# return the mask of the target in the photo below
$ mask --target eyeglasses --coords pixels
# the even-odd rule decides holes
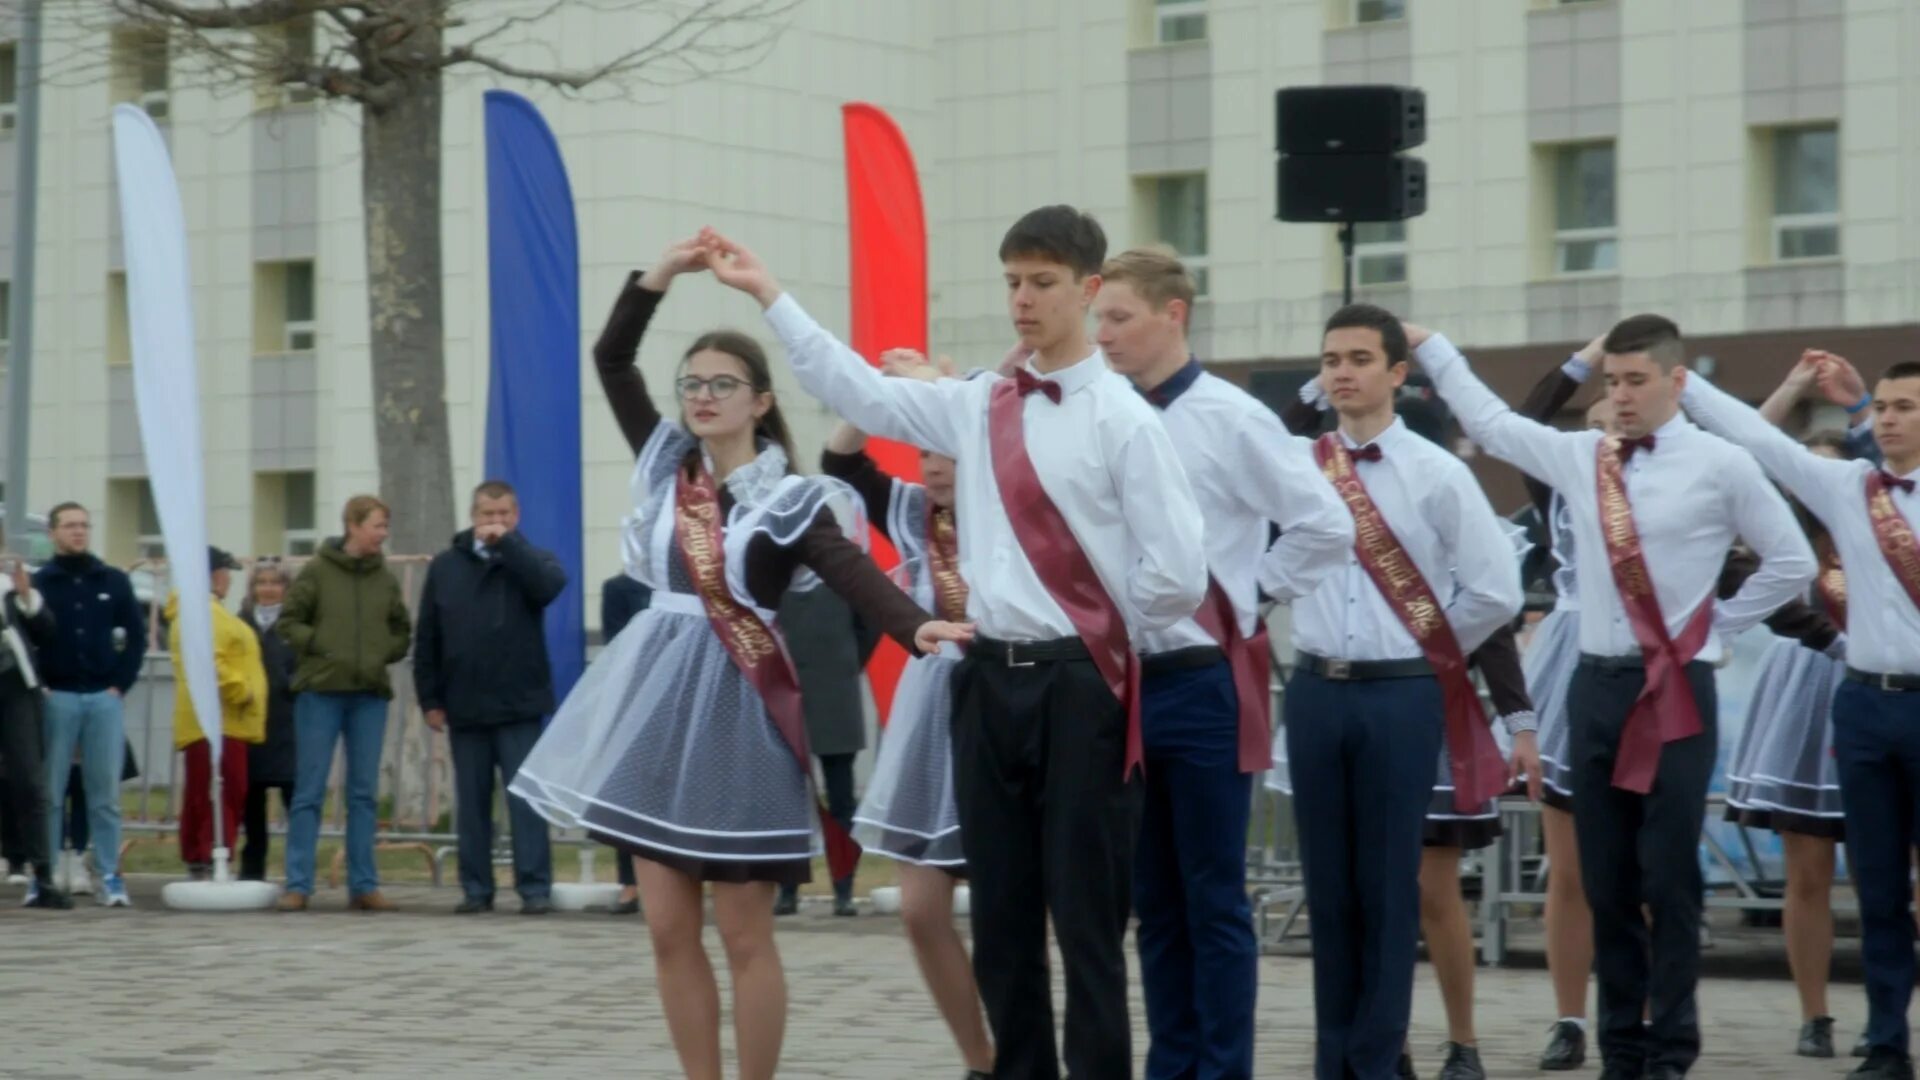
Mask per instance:
[[[680,399],[691,400],[700,396],[703,391],[715,401],[725,400],[743,387],[749,385],[746,381],[733,376],[722,375],[709,378],[687,376],[679,378],[675,383]]]

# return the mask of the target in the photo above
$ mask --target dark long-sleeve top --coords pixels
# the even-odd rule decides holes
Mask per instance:
[[[1514,625],[1509,624],[1497,630],[1470,655],[1469,664],[1479,670],[1498,718],[1533,713],[1534,706],[1527,689]]]
[[[804,565],[846,601],[862,619],[914,652],[914,631],[932,618],[886,577],[859,546],[846,537],[829,511],[825,509],[792,545],[783,548],[766,535],[756,536],[745,552],[745,584],[758,606],[769,611],[778,607],[797,569]],[[636,457],[663,420],[649,396],[636,358],[643,335],[664,294],[641,286],[639,271],[630,274],[593,350],[597,373],[616,421]],[[720,484],[719,499],[723,513],[730,514],[735,503],[731,491]]]
[[[892,542],[897,542],[890,529],[891,508],[895,485],[893,477],[881,470],[872,457],[862,449],[846,454],[824,449],[821,459],[822,474],[841,480],[851,486],[862,499],[869,522]]]

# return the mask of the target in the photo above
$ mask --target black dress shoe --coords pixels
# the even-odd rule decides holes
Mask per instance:
[[[1486,1080],[1486,1074],[1475,1046],[1448,1042],[1443,1045],[1447,1056],[1437,1080]]]
[[[1864,1031],[1857,1039],[1851,1049],[1851,1056],[1857,1058],[1866,1058],[1870,1055],[1871,1045]]]
[[[1410,1054],[1403,1051],[1399,1058],[1396,1071],[1396,1077],[1400,1080],[1418,1080]]]
[[[797,914],[799,904],[797,892],[789,892],[782,890],[776,900],[773,911],[774,916],[791,916]]]
[[[35,881],[23,905],[24,907],[51,910],[71,910],[74,905],[68,893],[58,888],[49,880]]]
[[[619,900],[609,906],[608,913],[617,916],[636,915],[640,913],[640,902],[637,896],[623,901]]]
[[[551,914],[554,909],[550,897],[536,897],[523,900],[520,911],[524,915],[544,915]]]
[[[1847,1075],[1855,1080],[1914,1080],[1914,1071],[1910,1058],[1895,1051],[1879,1048],[1873,1048],[1863,1063]]]
[[[492,901],[469,897],[463,900],[454,910],[454,914],[472,914],[490,912],[494,909]]]
[[[1604,1066],[1599,1080],[1646,1080],[1646,1074],[1643,1068],[1637,1065],[1611,1064]]]
[[[1833,1018],[1822,1016],[1809,1019],[1802,1025],[1796,1050],[1798,1056],[1814,1058],[1831,1058],[1835,1056],[1832,1037]]]
[[[854,917],[859,915],[859,910],[854,900],[850,898],[838,898],[834,901],[833,914],[838,917]]]
[[[1684,1080],[1685,1073],[1672,1065],[1661,1065],[1650,1068],[1644,1075],[1646,1080]]]
[[[1560,1020],[1553,1026],[1549,1043],[1540,1058],[1539,1068],[1545,1071],[1564,1071],[1578,1069],[1584,1064],[1586,1057],[1586,1039],[1584,1027],[1570,1020]]]

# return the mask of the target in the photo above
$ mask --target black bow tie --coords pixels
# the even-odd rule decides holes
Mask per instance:
[[[1383,451],[1379,444],[1372,443],[1365,446],[1350,450],[1350,454],[1355,463],[1366,462],[1380,462],[1383,457]]]
[[[1912,479],[1897,477],[1885,469],[1879,469],[1878,474],[1885,486],[1891,490],[1896,489],[1904,493],[1913,493],[1916,487],[1916,482]]]
[[[1618,450],[1618,454],[1622,463],[1628,461],[1636,451],[1644,450],[1650,454],[1655,450],[1656,438],[1652,433],[1635,438],[1620,439]]]
[[[1036,377],[1023,367],[1015,370],[1015,383],[1020,396],[1025,397],[1037,391],[1044,395],[1054,404],[1059,404],[1062,399],[1062,390],[1058,382]]]

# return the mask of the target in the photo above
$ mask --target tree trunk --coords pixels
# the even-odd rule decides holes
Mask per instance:
[[[399,554],[431,554],[448,541],[454,521],[449,424],[445,398],[441,193],[442,88],[438,72],[411,75],[408,86],[386,106],[362,108],[363,189],[369,299],[372,384],[381,496],[392,507],[390,551]],[[439,43],[412,42],[432,56]]]

